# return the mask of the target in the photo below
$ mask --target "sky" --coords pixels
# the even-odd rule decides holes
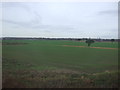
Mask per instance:
[[[116,2],[6,2],[5,2],[0,3],[0,10],[2,10],[2,16],[0,19],[0,24],[2,24],[2,37],[38,37],[57,38],[104,38],[109,39],[113,38],[117,39],[118,37],[118,3]]]

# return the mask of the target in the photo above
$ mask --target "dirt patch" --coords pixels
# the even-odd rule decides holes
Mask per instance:
[[[118,48],[112,48],[100,47],[91,47],[83,46],[79,46],[67,45],[63,45],[61,46],[70,47],[81,47],[86,48],[90,48],[103,49],[109,49],[118,50]]]

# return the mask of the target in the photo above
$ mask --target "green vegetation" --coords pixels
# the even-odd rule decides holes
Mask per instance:
[[[63,45],[85,46],[87,46],[85,42],[72,41],[44,40],[4,40],[3,43],[3,49],[2,47],[3,53],[2,51],[3,57],[3,86],[6,87],[46,87],[69,87],[117,87],[118,79],[117,74],[118,76],[118,50],[110,49],[102,49],[92,48],[72,47],[64,47]],[[107,42],[96,42],[91,45],[91,47],[101,47],[118,48],[118,43],[114,42],[115,43]],[[9,85],[8,83],[12,84],[13,85]]]
[[[90,39],[89,39],[87,41],[86,39],[86,43],[88,44],[89,47],[93,42],[94,44],[94,40]]]

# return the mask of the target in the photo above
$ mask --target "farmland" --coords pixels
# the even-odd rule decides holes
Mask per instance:
[[[66,87],[70,88],[75,87],[81,88],[88,87],[112,87],[118,87],[117,82],[118,84],[118,43],[116,42],[96,42],[91,45],[91,47],[96,47],[95,48],[93,48],[89,48],[85,42],[72,41],[62,40],[3,40],[2,55],[2,59],[3,79],[3,87],[14,87],[37,88],[41,88],[52,87],[50,88],[60,87],[58,88]],[[97,47],[99,47],[101,48],[96,48]]]

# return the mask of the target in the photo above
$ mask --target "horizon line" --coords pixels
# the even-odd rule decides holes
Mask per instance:
[[[1,37],[0,38],[59,38],[59,39],[63,38],[68,39],[68,38],[81,39],[91,38],[92,39],[120,39],[118,38],[106,38],[94,37],[38,37],[32,36],[34,37],[30,36],[32,37],[28,36],[30,37],[22,36],[17,37],[19,36],[6,36],[8,37],[3,36]]]

